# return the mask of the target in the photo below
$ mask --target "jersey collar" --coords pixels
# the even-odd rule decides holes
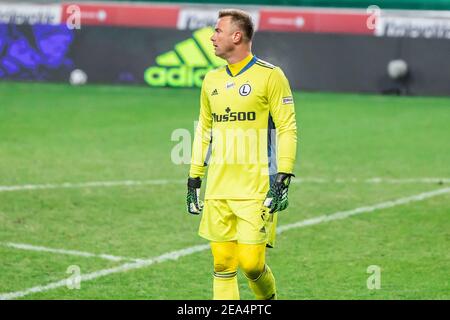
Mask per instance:
[[[251,54],[249,54],[246,58],[241,61],[234,64],[230,64],[226,66],[226,70],[228,74],[232,77],[233,77],[237,76],[241,74],[251,67],[257,60],[257,58]]]

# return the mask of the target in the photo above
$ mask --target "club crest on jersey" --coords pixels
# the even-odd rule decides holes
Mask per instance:
[[[241,96],[248,96],[250,94],[251,90],[251,86],[248,84],[244,84],[239,88],[239,92]]]

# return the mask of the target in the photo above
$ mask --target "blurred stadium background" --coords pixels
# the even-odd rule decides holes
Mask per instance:
[[[279,216],[278,247],[267,254],[277,280],[280,299],[450,299],[450,1],[446,0],[316,0],[212,0],[151,2],[147,1],[86,1],[66,2],[37,0],[33,1],[0,1],[0,299],[210,299],[212,295],[212,261],[206,242],[196,235],[199,217],[189,216],[185,209],[185,181],[187,177],[189,153],[179,148],[183,139],[189,145],[198,113],[199,87],[205,72],[225,63],[214,56],[208,40],[219,9],[232,6],[250,11],[257,27],[252,51],[259,57],[283,68],[294,91],[299,129],[299,147],[295,182],[290,189],[290,208]],[[253,298],[240,274],[242,299]]]

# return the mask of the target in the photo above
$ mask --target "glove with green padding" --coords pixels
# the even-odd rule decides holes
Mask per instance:
[[[276,176],[274,183],[271,185],[270,189],[267,194],[264,202],[264,206],[270,208],[270,213],[278,212],[284,210],[288,207],[288,190],[292,175],[295,176],[292,174],[279,172]]]
[[[195,178],[193,178],[189,177],[187,185],[188,189],[187,194],[187,210],[189,213],[197,215],[201,213],[203,208],[203,203],[200,199],[201,180],[199,177]]]

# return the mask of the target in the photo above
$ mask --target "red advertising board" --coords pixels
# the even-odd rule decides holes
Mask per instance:
[[[276,31],[299,32],[326,33],[366,34],[370,35],[374,35],[374,22],[371,16],[365,13],[357,12],[317,11],[297,10],[290,11],[282,10],[274,10],[262,9],[260,12],[259,31]]]
[[[251,15],[258,31],[279,32],[295,32],[370,35],[374,36],[439,38],[450,39],[450,13],[445,11],[420,11],[380,10],[372,15],[361,9],[317,8],[313,9],[297,8],[250,7],[246,9]],[[0,4],[0,24],[31,24],[47,24],[52,25],[65,24],[76,27],[79,21],[81,27],[85,25],[154,28],[166,28],[184,30],[194,30],[207,26],[214,25],[220,7],[212,6],[159,4],[161,3],[147,4],[95,2],[68,2],[53,4]]]
[[[71,5],[75,5],[80,8],[81,20],[81,26],[86,25],[122,26],[137,27],[159,27],[176,28],[179,14],[179,7],[166,5],[144,5],[122,4],[104,4],[64,3],[62,10],[62,21],[66,21],[71,14],[72,10],[67,10]]]

